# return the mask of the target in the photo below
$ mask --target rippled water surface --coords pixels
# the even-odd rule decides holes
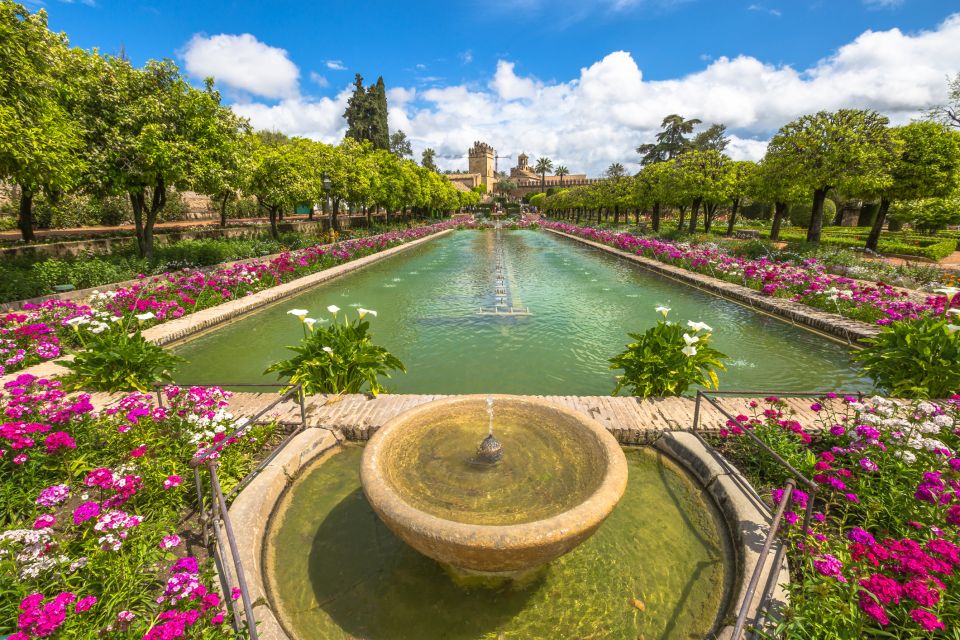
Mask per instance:
[[[729,355],[728,371],[721,374],[721,389],[795,391],[830,389],[857,390],[870,386],[850,367],[848,349],[813,333],[645,271],[605,253],[543,231],[502,232],[499,249],[494,231],[458,231],[323,285],[184,344],[176,352],[190,361],[177,372],[179,382],[232,383],[273,381],[261,372],[273,362],[289,355],[283,346],[295,344],[301,335],[300,323],[285,312],[296,307],[308,309],[313,317],[327,318],[326,306],[333,304],[353,312],[358,305],[380,312],[372,321],[373,338],[399,357],[409,370],[386,383],[391,391],[407,393],[501,393],[575,395],[610,394],[616,373],[608,369],[608,360],[625,348],[628,332],[642,331],[657,321],[656,305],[671,306],[671,319],[704,321],[715,329],[714,346]],[[495,279],[498,251],[504,256],[506,303],[531,311],[529,316],[495,316],[478,313],[495,305]]]
[[[539,640],[686,639],[706,637],[723,610],[733,574],[725,531],[714,506],[705,500],[705,492],[665,458],[650,450],[626,450],[630,477],[625,495],[606,522],[580,547],[550,564],[542,579],[525,589],[465,589],[454,584],[440,566],[401,542],[378,519],[363,496],[358,477],[361,448],[350,446],[327,461],[308,469],[281,503],[278,518],[269,531],[265,570],[273,602],[293,638],[341,640]]]

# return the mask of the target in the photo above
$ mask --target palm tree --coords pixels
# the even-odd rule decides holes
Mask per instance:
[[[620,163],[617,162],[610,165],[606,171],[606,177],[613,179],[618,179],[623,177],[626,173],[625,167]]]
[[[563,178],[569,174],[569,169],[563,165],[556,167],[553,174],[557,176],[561,179],[559,181],[559,185],[562,189],[563,185]]]
[[[545,193],[545,175],[549,172],[553,170],[553,162],[548,158],[538,158],[535,165],[534,171],[541,175],[541,191]]]

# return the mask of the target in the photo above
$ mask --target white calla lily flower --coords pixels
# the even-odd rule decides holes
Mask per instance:
[[[302,320],[306,317],[309,312],[305,309],[292,309],[287,312],[287,314],[295,316]]]
[[[361,318],[365,316],[367,314],[369,314],[375,317],[378,315],[376,311],[359,307],[358,310],[359,314]]]
[[[711,332],[713,331],[711,327],[705,323],[699,322],[688,321],[687,326],[695,331],[701,331]]]
[[[690,335],[685,333],[683,334],[683,338],[687,346],[690,346],[700,341],[699,337]]]
[[[682,353],[684,353],[687,357],[691,357],[697,355],[697,350],[693,345],[688,345],[682,349]]]
[[[312,331],[313,330],[313,326],[315,325],[317,321],[316,319],[307,317],[303,319],[303,323]]]
[[[949,315],[956,315],[954,316],[960,315],[960,308],[949,308],[951,309],[947,309],[946,314]]]
[[[945,327],[950,335],[951,335],[955,333],[959,330],[960,330],[960,325],[949,324]]]
[[[657,306],[655,309],[656,312],[661,314],[662,315],[666,318],[668,314],[671,310],[671,308],[666,306]]]
[[[960,288],[949,286],[951,287],[946,287],[935,289],[934,290],[935,293],[941,293],[951,298],[960,292]]]
[[[331,348],[327,346],[323,346],[322,349],[324,351],[327,353],[332,355],[334,353],[332,349],[333,348]]]
[[[142,314],[138,314],[134,316],[139,322],[143,322],[156,318],[155,314],[151,312],[147,312]]]
[[[327,311],[332,314],[335,315],[340,311],[339,307],[335,305],[330,305],[327,307]]]
[[[66,321],[66,324],[76,329],[80,326],[88,323],[90,321],[84,316],[77,316]]]

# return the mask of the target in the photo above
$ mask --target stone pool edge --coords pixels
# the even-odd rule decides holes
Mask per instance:
[[[260,637],[264,640],[291,640],[281,623],[271,598],[265,572],[266,537],[277,509],[286,491],[307,467],[339,451],[346,439],[339,430],[316,427],[307,429],[293,439],[261,473],[236,497],[229,510],[237,536],[237,542]],[[735,616],[750,579],[760,558],[759,553],[769,529],[770,513],[744,476],[695,434],[683,431],[665,431],[651,446],[670,458],[696,479],[712,498],[722,514],[734,555],[733,593],[729,595],[717,621],[713,638],[724,640],[732,638],[733,625],[724,623]],[[784,585],[790,582],[788,567],[785,559],[775,571],[771,562],[763,569],[757,591],[751,599],[746,618],[748,624],[760,626],[783,610],[789,600]],[[764,586],[770,588],[771,597],[763,599]],[[778,540],[770,552],[775,555],[781,544]]]
[[[456,229],[446,229],[354,260],[242,297],[213,306],[149,328],[143,332],[144,339],[161,346],[168,346],[245,315],[252,313],[332,279],[390,257],[426,242],[450,233]],[[51,360],[27,367],[0,377],[0,385],[24,374],[45,378],[68,374],[69,370]]]
[[[667,431],[652,446],[677,462],[703,486],[720,509],[729,534],[735,556],[734,597],[729,599],[714,637],[718,640],[732,639],[733,624],[722,625],[722,619],[735,619],[752,575],[761,558],[759,553],[769,532],[771,515],[766,506],[747,480],[734,466],[694,433],[682,431]],[[771,562],[767,563],[761,572],[757,588],[748,606],[746,620],[747,626],[762,627],[781,613],[788,604],[788,595],[784,585],[789,583],[789,570],[786,557],[778,568]],[[776,540],[768,557],[775,557],[783,542]],[[763,593],[769,590],[769,598],[763,598]]]
[[[797,324],[846,343],[856,348],[861,341],[874,337],[879,333],[878,329],[866,323],[844,317],[840,315],[822,311],[804,304],[785,299],[765,296],[750,288],[631,253],[600,243],[555,230],[545,228],[544,230],[562,237],[593,247],[627,260],[665,277],[680,281],[684,284],[730,300],[760,312],[775,316],[779,319]]]

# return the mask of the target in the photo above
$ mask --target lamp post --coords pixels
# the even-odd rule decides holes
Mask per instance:
[[[325,202],[329,202],[330,198],[329,194],[332,184],[330,177],[326,172],[323,172],[321,176],[324,194]],[[331,211],[330,218],[331,229],[339,232],[339,222],[337,218],[337,213],[338,203],[333,202],[330,211]]]

